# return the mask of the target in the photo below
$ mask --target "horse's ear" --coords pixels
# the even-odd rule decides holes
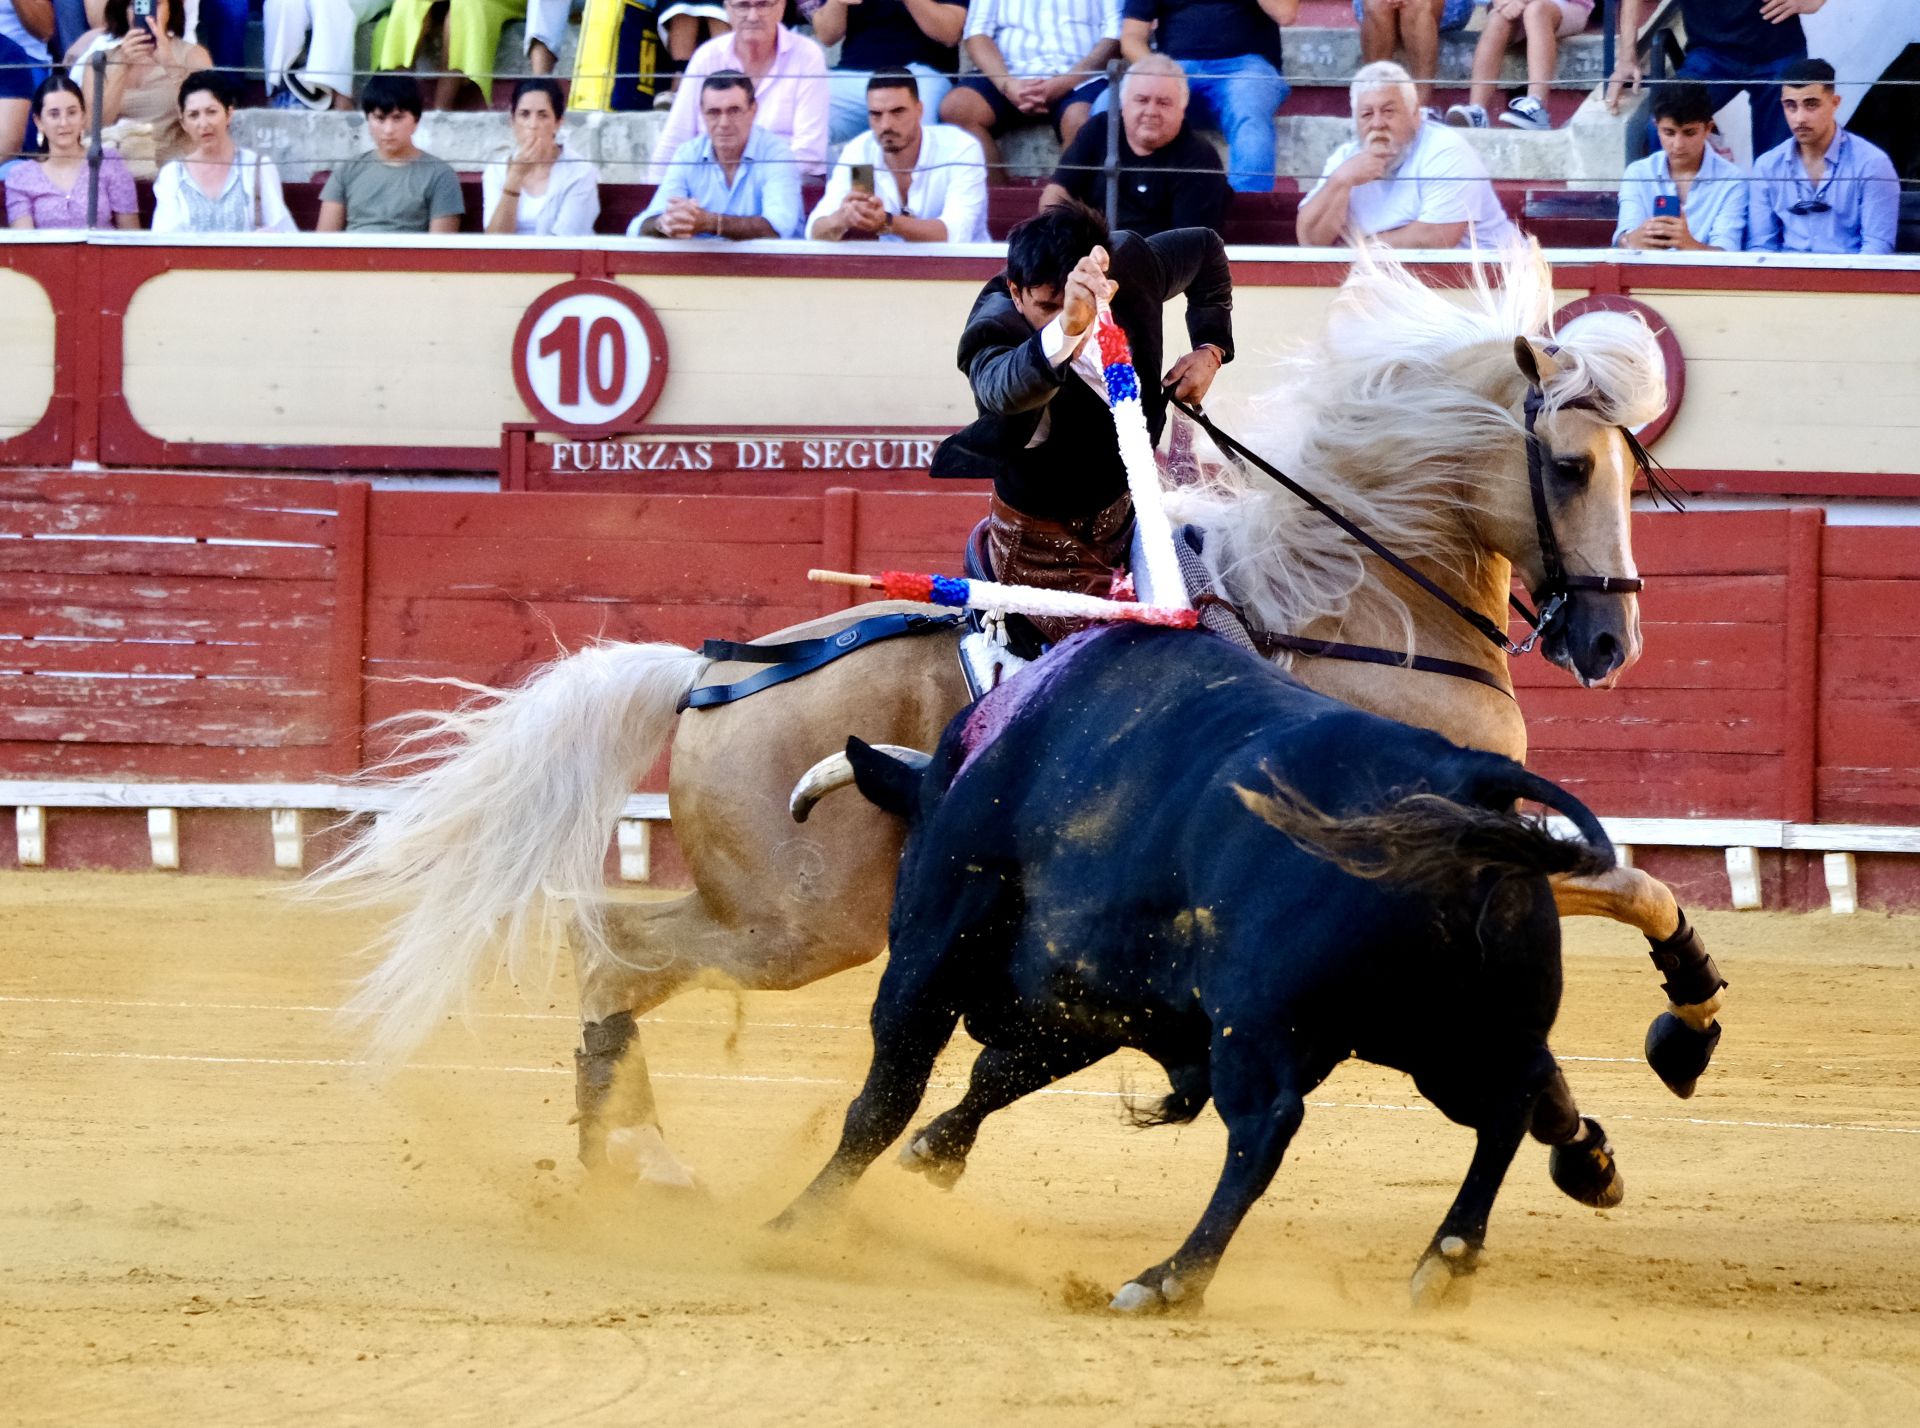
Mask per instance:
[[[1525,336],[1517,336],[1514,341],[1514,356],[1518,368],[1533,386],[1543,388],[1561,372],[1561,366],[1556,357],[1544,346]]]

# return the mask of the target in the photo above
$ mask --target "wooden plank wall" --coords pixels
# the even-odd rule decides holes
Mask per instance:
[[[359,654],[366,487],[360,483],[0,471],[0,765],[10,777],[276,780],[351,772],[360,762]]]
[[[1811,779],[1813,750],[1796,744],[1789,717],[1788,638],[1796,588],[1788,577],[1790,512],[1768,511],[1636,516],[1633,553],[1647,585],[1641,601],[1643,656],[1618,687],[1607,691],[1584,690],[1566,673],[1533,656],[1514,663],[1516,685],[1529,722],[1530,764],[1569,787],[1606,815],[1662,817],[1791,818],[1789,789]],[[1910,548],[1920,549],[1920,531],[1906,535]]]
[[[305,779],[347,772],[384,751],[376,722],[413,708],[446,706],[459,691],[399,679],[448,675],[499,686],[596,637],[696,644],[705,636],[756,637],[845,605],[848,593],[805,582],[808,566],[952,570],[985,500],[977,492],[826,489],[819,496],[576,495],[384,490],[318,481],[118,474],[0,472],[0,771],[4,776],[202,781]],[[1534,657],[1517,665],[1538,767],[1610,814],[1920,825],[1920,527],[1824,527],[1818,509],[1638,516],[1646,654],[1619,690],[1589,692]]]

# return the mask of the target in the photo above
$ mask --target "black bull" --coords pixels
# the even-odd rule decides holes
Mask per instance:
[[[1268,1186],[1304,1114],[1304,1098],[1348,1055],[1407,1072],[1437,1109],[1478,1135],[1465,1182],[1414,1273],[1415,1300],[1439,1299],[1476,1266],[1499,1184],[1527,1132],[1553,1147],[1552,1178],[1585,1204],[1615,1204],[1622,1188],[1601,1128],[1579,1117],[1546,1040],[1562,994],[1559,923],[1545,873],[1610,868],[1613,852],[1595,817],[1572,796],[1506,759],[1334,702],[1212,636],[1125,626],[1079,637],[951,723],[925,774],[857,743],[849,749],[863,793],[911,822],[890,922],[890,956],[871,1017],[875,1056],[832,1159],[783,1221],[842,1193],[907,1126],[959,1018],[983,1046],[963,1102],[915,1135],[904,1158],[950,1183],[986,1115],[1125,1046],[1143,1051],[1167,1069],[1173,1091],[1145,1119],[1192,1120],[1211,1097],[1229,1133],[1227,1157],[1211,1201],[1184,1245],[1121,1289],[1116,1308],[1197,1302],[1245,1213]],[[1570,816],[1586,841],[1561,841],[1510,812],[1517,798],[1536,799]]]

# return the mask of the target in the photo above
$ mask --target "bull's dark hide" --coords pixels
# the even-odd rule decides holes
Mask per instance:
[[[1126,1308],[1198,1296],[1245,1209],[1264,1191],[1316,1085],[1349,1054],[1407,1071],[1440,1111],[1480,1133],[1473,1170],[1422,1264],[1445,1282],[1473,1267],[1499,1180],[1526,1130],[1560,1144],[1582,1132],[1546,1044],[1561,992],[1558,920],[1543,871],[1611,863],[1599,824],[1573,799],[1509,761],[1326,699],[1250,654],[1206,634],[1122,627],[1078,637],[951,725],[926,776],[854,749],[862,791],[913,820],[891,920],[891,956],[874,1010],[875,1062],[816,1195],[844,1188],[904,1128],[959,1017],[984,1046],[967,1099],[909,1140],[908,1159],[950,1181],[987,1113],[1127,1045],[1165,1065],[1174,1091],[1147,1119],[1191,1119],[1212,1097],[1231,1134],[1228,1161],[1211,1205],[1186,1245],[1123,1290]],[[1505,815],[1517,796],[1542,798],[1572,815],[1590,841],[1568,845]],[[1357,837],[1330,832],[1315,814],[1389,814]],[[1279,825],[1318,830],[1345,868],[1301,848]],[[1453,801],[1403,803],[1423,793]]]

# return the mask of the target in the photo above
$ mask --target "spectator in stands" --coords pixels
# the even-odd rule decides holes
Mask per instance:
[[[830,135],[833,143],[843,143],[866,130],[870,120],[866,84],[872,73],[904,67],[916,77],[920,102],[926,114],[937,117],[958,67],[957,45],[967,18],[966,0],[797,0],[801,15],[810,20],[815,39],[824,46],[841,45],[838,62],[832,73]]]
[[[9,226],[18,229],[85,229],[88,221],[89,191],[87,115],[82,90],[66,73],[56,73],[42,82],[33,93],[32,112],[46,150],[42,159],[17,163],[4,176]],[[100,172],[97,222],[127,229],[140,227],[134,183],[118,153],[105,150]]]
[[[1001,164],[995,136],[1022,123],[1048,119],[1063,144],[1070,144],[1088,118],[1093,104],[1106,85],[1102,71],[1118,50],[1120,0],[972,0],[962,45],[979,73],[960,79],[942,103],[940,118],[968,130],[980,143],[990,166]]]
[[[1744,245],[1747,220],[1747,174],[1718,154],[1707,141],[1715,113],[1707,87],[1696,81],[1681,81],[1660,87],[1652,104],[1661,150],[1627,166],[1621,187],[1618,223],[1613,239],[1615,245],[1640,249],[1696,251],[1707,250],[1740,251]],[[1664,197],[1677,212],[1659,213],[1659,199]]]
[[[410,76],[377,73],[366,82],[360,101],[375,151],[348,159],[331,172],[322,191],[317,232],[455,233],[464,215],[464,200],[457,177],[445,162],[418,148],[412,141],[423,109],[419,84]]]
[[[650,205],[629,224],[629,237],[752,239],[796,237],[802,214],[799,171],[787,141],[757,124],[758,109],[753,82],[743,72],[725,70],[704,76],[699,89],[700,119],[705,132],[686,139],[675,151]]]
[[[26,51],[4,35],[0,35],[0,163],[4,163],[21,154],[36,85],[31,60]]]
[[[1320,179],[1301,205],[1297,221],[1297,240],[1304,245],[1328,245],[1357,234],[1396,248],[1498,247],[1515,232],[1476,153],[1462,135],[1422,115],[1412,77],[1398,63],[1383,61],[1364,66],[1353,79],[1350,92],[1356,135],[1329,156]]]
[[[178,97],[182,126],[191,146],[187,154],[162,166],[154,183],[154,213],[150,229],[156,233],[297,232],[285,203],[276,165],[256,152],[236,146],[231,135],[232,112],[239,98],[238,84],[221,71],[206,70],[190,75],[183,83]]]
[[[705,89],[695,82],[722,70],[742,72],[751,80],[758,111],[757,128],[786,141],[805,175],[824,174],[828,141],[830,98],[824,52],[817,43],[780,26],[781,0],[726,0],[732,31],[700,46],[686,65],[685,82],[676,91],[668,119],[653,150],[651,182],[662,182],[664,166],[699,129]]]
[[[1688,44],[1675,78],[1707,81],[1716,113],[1743,91],[1749,96],[1752,112],[1753,153],[1758,156],[1786,141],[1789,135],[1775,88],[1784,69],[1808,55],[1801,17],[1821,10],[1827,0],[1680,0]],[[1608,107],[1617,113],[1623,91],[1638,90],[1641,78],[1638,38],[1643,11],[1653,7],[1644,0],[1620,0],[1620,33],[1615,70],[1607,92]]]
[[[1790,66],[1782,76],[1780,105],[1792,138],[1756,159],[1750,187],[1747,250],[1847,254],[1891,254],[1897,235],[1900,185],[1888,154],[1839,125],[1834,66],[1824,60],[1807,59]]]
[[[440,23],[446,70],[436,81],[433,108],[454,109],[468,80],[477,86],[482,105],[489,104],[502,31],[507,21],[528,19],[528,0],[394,0],[373,61],[375,70],[414,70],[425,41],[427,28],[438,11],[445,14]],[[527,26],[529,54],[536,35],[534,23]],[[550,50],[558,42],[560,35],[548,34],[544,40]],[[545,23],[551,25],[553,12],[547,9]]]
[[[1291,91],[1279,72],[1282,61],[1280,27],[1295,22],[1300,0],[1124,0],[1121,53],[1132,64],[1149,54],[1149,41],[1187,70],[1191,116],[1200,126],[1221,129],[1228,143],[1227,177],[1234,191],[1271,192],[1275,170],[1274,116]]]
[[[830,176],[824,195],[809,217],[805,235],[816,240],[872,239],[911,242],[988,242],[985,157],[973,137],[955,126],[925,123],[916,75],[903,67],[876,71],[867,82],[869,131],[847,142]]]
[[[1553,126],[1546,104],[1557,73],[1559,40],[1579,34],[1590,22],[1594,0],[1490,0],[1486,20],[1474,55],[1469,103],[1452,105],[1446,113],[1448,123],[1475,128],[1489,128],[1489,110],[1497,101],[1498,81],[1508,48],[1521,42],[1526,46],[1529,84],[1525,95],[1510,100],[1499,121],[1521,129],[1544,130]]]
[[[195,39],[211,54],[213,67],[235,73],[244,69],[246,62],[246,37],[249,15],[249,0],[198,0]],[[186,0],[179,0],[184,7]]]
[[[669,67],[676,71],[684,70],[689,60],[701,45],[729,33],[731,27],[725,5],[719,0],[672,0],[661,9],[656,23],[658,35],[672,63]],[[681,76],[675,73],[670,88],[676,92]]]
[[[575,0],[528,0],[525,30],[524,50],[532,75],[539,77],[551,75],[557,69],[559,56],[570,28]]]
[[[600,211],[598,169],[589,161],[569,152],[559,132],[566,102],[559,84],[550,78],[536,77],[519,80],[513,88],[511,115],[514,144],[491,155],[482,174],[483,226],[487,233],[553,236],[585,236],[593,233]]]
[[[1178,228],[1203,227],[1224,234],[1225,213],[1231,194],[1216,149],[1187,125],[1188,83],[1180,64],[1166,55],[1149,54],[1132,64],[1120,83],[1121,140],[1116,228],[1148,236]],[[1042,209],[1072,198],[1096,208],[1103,207],[1109,111],[1093,116],[1066,149],[1039,202]]]
[[[72,77],[86,89],[90,108],[97,108],[103,126],[126,122],[145,124],[151,129],[156,160],[164,162],[184,152],[187,144],[178,122],[178,87],[190,73],[213,67],[211,57],[203,47],[184,42],[184,0],[157,0],[153,16],[137,25],[131,19],[131,0],[106,0],[101,28],[84,34],[64,58]],[[95,81],[89,77],[92,56],[105,52],[109,57],[104,76],[104,94],[94,94]]]
[[[55,18],[51,0],[0,0],[0,164],[22,153],[34,92],[51,64],[47,41],[54,34]]]
[[[1475,0],[1352,0],[1355,16],[1361,27],[1361,50],[1363,65],[1392,59],[1397,49],[1405,49],[1408,70],[1417,77],[1415,84],[1419,108],[1431,106],[1433,81],[1437,76],[1441,34],[1463,29],[1472,17]]]
[[[58,24],[53,0],[0,0],[0,38],[10,42],[24,52],[24,62],[9,55],[4,63],[13,64],[23,63],[44,70],[52,66],[50,46],[55,37]],[[30,98],[33,89],[45,75],[27,73],[26,96]],[[87,27],[83,22],[79,30],[84,31]]]
[[[352,110],[356,36],[360,28],[386,11],[394,0],[263,0],[265,79],[270,95],[285,91],[310,108]],[[296,71],[293,67],[304,47],[307,63]]]

